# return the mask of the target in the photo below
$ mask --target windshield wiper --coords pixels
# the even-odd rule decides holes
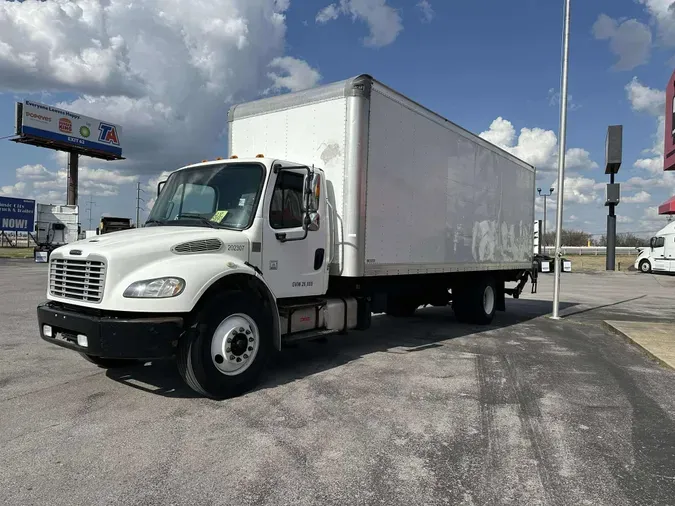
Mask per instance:
[[[161,225],[165,224],[165,220],[162,220],[152,219],[145,222],[145,225],[152,224],[157,224]]]
[[[184,213],[177,216],[176,220],[183,218],[194,219],[198,220],[205,224],[211,228],[218,228],[216,224],[200,215],[196,214],[188,213]]]

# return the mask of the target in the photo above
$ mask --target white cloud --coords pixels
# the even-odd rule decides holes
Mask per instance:
[[[564,184],[564,201],[567,202],[582,204],[589,204],[599,202],[599,190],[602,185],[594,180],[586,177],[566,177]],[[557,190],[557,182],[552,185]]]
[[[593,32],[596,39],[610,41],[610,50],[620,58],[614,66],[615,70],[631,70],[638,66],[648,62],[652,43],[652,34],[648,26],[634,19],[630,19],[620,22],[602,13],[593,26]]]
[[[672,0],[636,0],[640,3],[646,6],[647,10],[658,27],[659,38],[661,43],[667,46],[675,46],[675,17]]]
[[[632,204],[641,204],[650,202],[651,198],[651,194],[643,190],[631,196],[626,196],[621,198],[621,203]]]
[[[658,206],[646,208],[640,220],[640,227],[646,230],[650,230],[655,232],[668,224],[668,217],[663,215],[658,215]]]
[[[663,171],[663,162],[661,157],[655,157],[653,158],[639,159],[633,164],[636,168],[644,170],[654,175],[660,175]]]
[[[587,150],[579,148],[571,148],[566,152],[565,162],[566,168],[575,169],[585,169],[589,170],[596,169],[600,166],[590,158],[590,154]]]
[[[50,190],[50,191],[43,193],[38,194],[34,197],[37,202],[44,204],[66,204],[66,192],[59,191],[55,190]]]
[[[292,92],[314,87],[320,81],[321,77],[320,73],[311,67],[304,61],[287,56],[275,58],[269,66],[280,70],[284,74],[282,75],[272,72],[268,73],[268,77],[274,82],[270,90],[279,91],[288,90]]]
[[[658,116],[664,114],[665,108],[665,92],[662,90],[655,89],[642,85],[635,76],[625,87],[633,110],[637,112],[645,112],[651,115]]]
[[[417,3],[417,7],[420,9],[422,16],[422,21],[425,23],[429,23],[435,18],[435,13],[429,1],[427,0],[421,0]]]
[[[375,47],[382,47],[393,43],[403,29],[401,17],[397,10],[387,4],[387,0],[340,0],[340,4],[331,4],[319,11],[316,17],[317,23],[325,23],[336,19],[341,15],[350,15],[353,21],[358,20],[367,23],[369,30],[369,35],[363,40],[364,46]]]
[[[22,197],[25,195],[26,187],[27,186],[25,182],[21,181],[16,183],[13,185],[9,185],[0,187],[0,195],[10,197]]]
[[[536,167],[538,171],[549,172],[557,169],[558,151],[557,135],[552,131],[539,128],[522,128],[516,138],[516,131],[511,122],[499,116],[491,124],[488,130],[480,133],[480,137],[502,148]],[[566,167],[573,169],[596,169],[599,165],[591,160],[589,151],[579,148],[571,148],[566,151]]]
[[[121,124],[126,160],[112,163],[120,173],[149,174],[179,167],[204,156],[222,146],[227,125],[227,112],[232,103],[258,98],[262,91],[275,84],[268,76],[270,63],[285,55],[287,27],[285,13],[289,6],[289,0],[203,0],[195,3],[175,0],[108,0],[101,2],[90,0],[54,0],[47,2],[0,2],[0,89],[24,92],[39,90],[74,93],[80,97],[69,103],[53,104],[84,114]],[[363,0],[349,3],[350,11],[363,12],[376,26],[389,6],[368,2],[374,9],[364,11]],[[381,41],[380,29],[374,29],[374,41]]]
[[[36,164],[34,165],[26,165],[16,169],[16,175],[17,179],[21,181],[30,180],[45,180],[54,178],[54,173],[50,172],[47,168],[40,164]]]
[[[548,101],[550,106],[560,106],[560,92],[558,92],[554,88],[550,88],[548,92]],[[575,102],[572,95],[568,94],[567,106],[569,111],[575,111],[581,109],[581,105]]]
[[[339,7],[335,4],[330,4],[318,12],[315,19],[317,23],[323,24],[329,21],[336,20],[339,16],[340,12]]]
[[[624,215],[617,215],[617,223],[621,223],[626,224],[635,222],[634,221],[634,219],[628,216]]]

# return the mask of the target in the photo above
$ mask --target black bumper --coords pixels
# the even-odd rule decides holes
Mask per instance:
[[[97,357],[111,358],[148,359],[166,358],[174,355],[178,339],[183,331],[183,318],[169,315],[160,317],[124,318],[107,315],[93,315],[60,306],[50,302],[38,305],[37,312],[40,336],[43,340],[56,345]],[[84,347],[77,344],[77,336],[80,334],[87,336],[88,346]],[[52,337],[47,337],[44,332],[44,325],[52,326]]]

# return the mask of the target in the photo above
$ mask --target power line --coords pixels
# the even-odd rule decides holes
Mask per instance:
[[[141,189],[141,184],[139,181],[137,184],[136,211],[136,227],[139,228],[140,226],[140,213],[141,207],[140,203],[141,201],[145,203],[145,200],[140,197],[141,192],[145,193],[145,190]]]
[[[88,209],[89,215],[89,230],[93,229],[92,228],[92,210],[95,205],[96,205],[94,201],[93,200],[93,195],[90,195],[90,199],[87,203],[90,205],[84,210],[87,211]]]

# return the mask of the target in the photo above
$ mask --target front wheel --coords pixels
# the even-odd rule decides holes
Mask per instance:
[[[647,260],[642,260],[639,265],[639,268],[642,273],[650,273],[651,271],[651,266],[649,261]]]
[[[189,332],[179,342],[177,358],[179,372],[188,386],[201,395],[216,399],[222,399],[237,396],[255,387],[271,353],[272,341],[272,321],[264,310],[263,302],[244,292],[236,291],[217,295],[199,311]]]

